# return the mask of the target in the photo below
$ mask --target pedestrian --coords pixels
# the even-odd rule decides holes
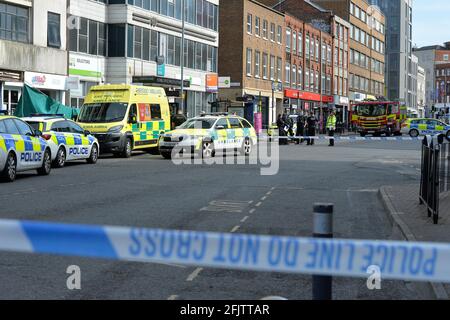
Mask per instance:
[[[336,129],[336,120],[337,122],[336,116],[334,111],[332,111],[330,115],[329,115],[327,119],[326,128],[327,128],[329,137],[330,137],[329,142],[329,146],[334,146],[334,141],[335,143],[334,136]]]
[[[284,126],[285,128],[285,123],[280,113],[277,118],[277,125],[279,132],[279,143],[280,145],[285,144],[285,140],[284,135],[285,137],[285,133]]]
[[[297,118],[297,129],[296,136],[297,134],[297,139],[299,139],[300,143],[302,143],[304,142],[305,126],[305,119],[303,115],[299,114]]]
[[[187,119],[185,115],[183,113],[181,109],[180,108],[177,112],[177,114],[172,115],[171,118],[171,122],[172,130],[174,130],[174,129],[182,124],[187,121]]]
[[[314,137],[316,133],[317,119],[312,111],[310,113],[306,121],[307,134],[308,138],[307,141],[307,145],[314,145],[315,141],[314,142],[314,138],[310,138],[310,137]]]

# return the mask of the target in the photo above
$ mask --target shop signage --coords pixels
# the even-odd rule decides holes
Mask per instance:
[[[219,77],[219,88],[230,88],[231,86],[231,78],[229,77]]]
[[[71,53],[69,61],[69,75],[74,76],[78,76],[94,78],[101,78],[104,73],[104,62],[100,58],[90,57],[74,54]]]
[[[300,97],[300,92],[297,90],[289,89],[285,89],[284,96],[288,98],[297,99]]]
[[[26,83],[33,87],[43,89],[58,90],[62,91],[66,90],[66,76],[55,75],[30,72],[25,72],[25,83]]]
[[[218,91],[218,75],[216,74],[207,74],[206,77],[206,91],[214,93]]]

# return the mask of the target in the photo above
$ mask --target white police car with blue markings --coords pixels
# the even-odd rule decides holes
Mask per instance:
[[[50,174],[51,168],[51,151],[50,147],[45,139],[41,137],[42,132],[33,128],[25,122],[18,118],[10,116],[0,116],[0,174],[2,179],[11,182],[15,180],[17,173],[30,170],[37,170],[39,175],[46,175]]]
[[[52,161],[54,166],[61,169],[67,161],[84,160],[91,164],[95,164],[99,156],[99,144],[97,139],[87,131],[83,130],[78,124],[61,116],[53,115],[43,115],[24,118],[22,119],[37,130],[43,131],[43,138],[47,140],[52,152]]]

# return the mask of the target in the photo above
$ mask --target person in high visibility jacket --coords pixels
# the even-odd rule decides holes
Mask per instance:
[[[332,111],[329,116],[327,120],[326,127],[328,130],[330,139],[329,142],[329,146],[334,146],[334,136],[336,129],[336,120],[337,122],[336,116],[334,111]]]

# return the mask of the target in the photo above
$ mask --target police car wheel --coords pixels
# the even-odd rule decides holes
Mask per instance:
[[[413,137],[414,138],[419,136],[419,131],[415,129],[411,129],[409,133],[410,137]]]
[[[127,138],[126,140],[124,149],[122,153],[122,157],[126,158],[130,158],[132,153],[132,143],[131,139]]]
[[[51,171],[51,155],[49,150],[47,149],[44,154],[43,159],[42,167],[37,170],[39,175],[49,175]]]
[[[91,164],[96,164],[98,159],[98,149],[97,145],[94,144],[91,149],[91,153],[89,158],[87,160],[88,163]]]
[[[11,153],[8,156],[2,175],[6,182],[12,182],[16,179],[17,171],[16,172],[17,165],[15,156]]]
[[[215,155],[214,145],[213,142],[208,141],[204,141],[202,145],[202,156],[203,158],[207,158],[214,157]]]
[[[170,160],[172,157],[172,153],[170,152],[161,152],[162,157],[168,160]]]
[[[57,156],[53,164],[55,168],[62,168],[65,166],[66,158],[66,152],[64,148],[62,146],[57,152]]]
[[[242,148],[242,152],[245,156],[249,156],[251,154],[252,150],[252,145],[250,139],[246,138],[243,142]]]

